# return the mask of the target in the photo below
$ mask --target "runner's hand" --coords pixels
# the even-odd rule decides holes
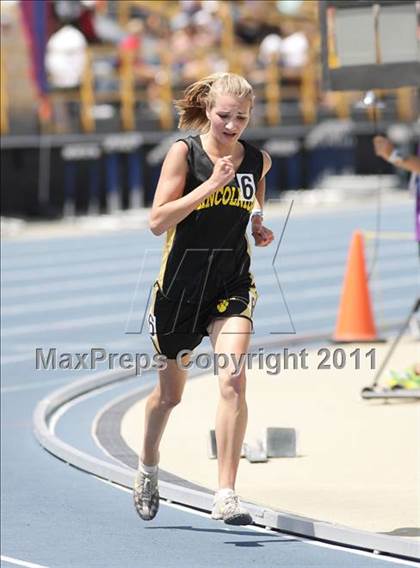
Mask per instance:
[[[388,161],[388,159],[394,149],[393,145],[386,137],[380,136],[375,136],[373,140],[374,150],[376,155]]]
[[[234,177],[235,173],[232,160],[232,156],[228,155],[218,159],[217,160],[214,166],[213,172],[210,178],[215,184],[218,189],[222,187]]]
[[[252,220],[252,234],[254,238],[256,246],[264,247],[269,245],[274,239],[274,235],[272,231],[264,226],[262,224],[261,220],[257,217]]]

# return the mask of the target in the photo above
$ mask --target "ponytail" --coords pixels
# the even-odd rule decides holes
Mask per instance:
[[[253,105],[254,97],[252,87],[244,78],[238,75],[230,73],[216,73],[194,83],[187,88],[182,99],[174,101],[175,107],[179,114],[179,121],[178,126],[180,129],[206,131],[209,126],[209,121],[206,114],[206,110],[212,108],[217,94],[226,94],[242,98],[249,98]]]
[[[174,102],[176,108],[179,114],[178,128],[189,130],[189,129],[202,131],[206,129],[208,121],[206,114],[207,102],[210,89],[215,80],[213,75],[191,84],[184,92],[183,98]]]

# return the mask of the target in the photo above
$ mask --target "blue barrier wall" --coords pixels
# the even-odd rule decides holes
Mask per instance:
[[[32,137],[28,143],[16,141],[4,144],[2,138],[1,198],[3,215],[33,218],[57,218],[66,214],[107,213],[117,210],[151,205],[161,168],[161,160],[148,160],[148,156],[162,141],[162,133],[152,141],[145,142],[137,132],[103,136],[80,136],[64,139],[57,137]],[[283,145],[278,146],[279,138],[264,139],[261,134],[250,141],[261,148],[266,147],[272,156],[273,166],[267,177],[267,196],[278,197],[282,191],[315,187],[324,173],[352,172],[360,174],[390,173],[394,171],[392,166],[375,158],[372,147],[372,133],[355,135],[351,145],[337,146],[319,145],[312,148],[307,147],[307,132],[299,132],[297,136],[283,138]]]

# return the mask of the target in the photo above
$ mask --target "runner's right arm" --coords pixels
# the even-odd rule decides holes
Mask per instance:
[[[149,219],[149,225],[153,234],[160,235],[177,224],[190,214],[203,200],[232,179],[235,173],[230,155],[217,160],[210,178],[183,197],[188,167],[187,160],[188,148],[184,142],[178,140],[170,149],[163,163]]]

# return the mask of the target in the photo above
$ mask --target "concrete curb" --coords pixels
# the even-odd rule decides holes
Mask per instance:
[[[53,392],[37,404],[33,417],[34,434],[38,441],[47,451],[73,466],[104,479],[131,489],[133,482],[133,470],[115,465],[107,461],[93,457],[64,442],[54,435],[49,426],[51,419],[58,409],[71,400],[102,387],[129,379],[135,374],[132,370],[126,371],[119,370],[99,373],[92,377],[83,378]],[[284,532],[352,547],[376,551],[412,559],[419,559],[419,543],[402,538],[364,531],[264,508],[252,503],[245,503],[253,517],[255,524]],[[169,502],[175,502],[201,510],[210,511],[212,507],[212,495],[174,484],[162,481],[160,485],[161,496]]]
[[[87,472],[95,474],[104,479],[118,483],[125,486],[130,486],[132,480],[128,470],[89,455],[66,443],[53,434],[49,426],[50,421],[57,410],[70,401],[96,389],[131,378],[135,374],[131,371],[111,371],[97,374],[93,377],[79,379],[71,384],[61,388],[53,392],[38,403],[33,414],[33,426],[36,439],[45,449],[65,462]]]

